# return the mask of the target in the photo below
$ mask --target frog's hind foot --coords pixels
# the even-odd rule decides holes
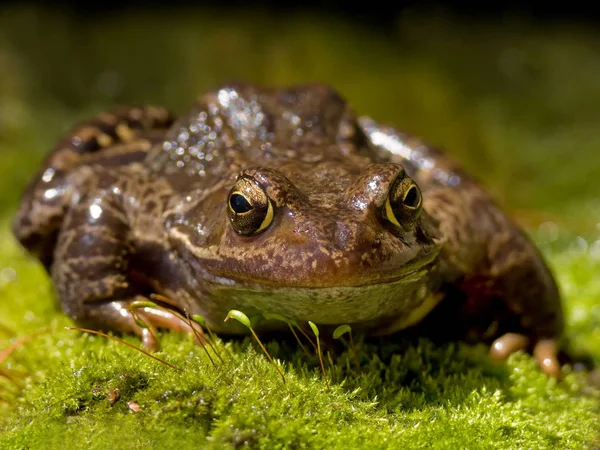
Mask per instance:
[[[558,343],[557,339],[551,338],[537,340],[533,346],[532,354],[541,370],[548,375],[556,378],[560,378],[560,364],[558,360]],[[520,350],[524,350],[530,347],[530,339],[525,335],[518,333],[506,333],[494,341],[491,346],[489,353],[491,358],[498,360],[506,360],[511,354]]]
[[[560,364],[558,360],[558,341],[555,339],[542,339],[535,343],[533,351],[533,355],[541,369],[547,374],[556,378],[560,378],[561,371]]]
[[[95,329],[137,335],[142,341],[143,347],[150,351],[156,351],[160,349],[160,345],[157,335],[157,329],[168,329],[175,332],[193,335],[198,343],[202,345],[206,343],[207,339],[201,326],[192,320],[188,319],[178,312],[167,307],[158,306],[148,306],[143,304],[147,299],[138,296],[131,300],[113,301],[105,303],[97,303],[85,305],[85,318],[78,321],[88,327]]]
[[[515,333],[506,333],[493,342],[490,348],[490,357],[497,360],[505,360],[513,353],[517,352],[517,351],[526,349],[529,343],[529,338],[523,334]]]

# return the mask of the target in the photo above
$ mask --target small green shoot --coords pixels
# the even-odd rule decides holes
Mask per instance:
[[[193,321],[197,323],[204,328],[209,329],[207,326],[206,321],[204,317],[200,315],[192,315],[191,318]]]
[[[349,342],[356,368],[359,369],[360,365],[358,360],[358,356],[356,348],[353,342],[352,333],[351,327],[346,324],[338,326],[333,333],[333,338],[337,340],[337,339],[341,339],[342,336],[347,333],[349,336]]]
[[[235,310],[230,310],[224,320],[226,323],[229,318],[233,318],[238,321],[251,330],[252,330],[251,322],[250,321],[246,314],[242,313],[241,311]]]
[[[213,350],[217,355],[222,362],[224,362],[223,358],[221,357],[219,353],[216,349],[217,338],[208,325],[207,326],[206,319],[202,316],[197,314],[191,316],[191,320],[199,325],[208,332],[209,336],[209,342],[214,344]],[[233,355],[229,351],[226,346],[223,346],[224,351],[227,353],[230,359],[233,359]],[[187,315],[187,310],[186,313]]]
[[[339,339],[342,335],[347,333],[351,335],[351,327],[348,325],[340,325],[334,330],[333,334],[333,338],[335,339]]]
[[[296,323],[296,326],[301,333],[309,342],[313,348],[316,353],[318,351],[317,346],[316,344],[307,332],[300,326]]]
[[[215,362],[208,351],[206,345],[210,346],[213,351],[223,363],[223,360],[218,352],[211,342],[206,337],[203,332],[198,331],[197,327],[193,324],[186,310],[185,313],[185,318],[175,310],[164,307],[160,305],[155,305],[155,307],[174,315],[181,320],[186,322],[192,331],[196,339],[203,349],[204,350],[212,365],[215,366]],[[152,293],[149,297],[169,304],[173,303],[170,299],[160,294]]]
[[[200,315],[196,314],[191,316],[191,320],[195,322],[203,328],[201,329],[206,329],[209,334],[210,338],[213,342],[216,342],[216,337],[208,326],[204,317]],[[185,310],[186,315],[189,314]]]
[[[214,367],[215,365],[214,361],[204,343],[207,342],[221,361],[224,362],[222,358],[216,349],[208,339],[196,329],[195,323],[190,317],[187,311],[188,310],[184,310],[186,320],[188,325],[192,331],[195,337],[198,342],[202,347]]]
[[[270,319],[279,320],[284,322],[297,328],[301,333],[309,342],[313,348],[316,353],[317,347],[315,342],[313,340],[299,324],[296,320],[288,318],[282,315],[275,313],[263,313],[264,318],[268,320]],[[293,336],[297,336],[294,330],[292,330]],[[298,337],[296,337],[296,338],[300,344]]]
[[[292,319],[289,319],[282,315],[275,313],[263,313],[264,318],[268,320],[278,320],[283,322],[287,324],[290,330],[294,336],[296,340],[306,355],[308,356],[309,354],[307,350],[302,343],[294,329],[294,327],[300,328],[296,321]]]
[[[204,350],[212,364],[215,365],[214,361],[206,348],[206,344],[208,344],[219,358],[222,362],[223,360],[211,342],[201,333],[197,329],[192,323],[186,312],[186,318],[177,311],[173,309],[167,308],[152,301],[145,299],[136,300],[129,305],[129,309],[138,325],[143,328],[149,328],[152,333],[154,338],[158,341],[154,327],[151,327],[140,319],[137,309],[148,308],[158,309],[173,315],[188,325],[197,340]],[[170,299],[160,294],[153,293],[149,296],[153,299],[170,304],[174,303]]]
[[[132,309],[151,308],[157,308],[159,307],[155,302],[145,299],[142,297],[136,297],[140,300],[136,300],[131,303],[130,303],[129,307]]]
[[[321,367],[326,384],[328,389],[329,389],[329,383],[325,370],[322,354],[320,345],[319,332],[318,327],[313,322],[309,321],[308,322],[308,323],[316,337],[317,345],[317,350]]]
[[[144,329],[147,329],[150,333],[155,342],[159,342],[156,329],[141,318],[138,312],[139,309],[148,308],[154,308],[159,307],[155,303],[145,299],[141,300],[136,300],[128,305],[128,309],[132,316],[137,326]]]
[[[284,374],[281,370],[276,364],[260,340],[255,332],[252,327],[251,322],[247,315],[240,311],[236,310],[230,310],[224,320],[225,323],[230,317],[234,319],[241,323],[248,328],[271,363],[279,373],[282,379],[284,384],[286,383]]]
[[[222,363],[223,361],[220,355],[212,345],[206,338],[203,334],[201,335],[193,324],[194,323],[190,317],[186,309],[185,315],[188,325],[192,331],[196,339],[201,346],[204,350],[207,356],[211,362],[214,367],[215,363],[204,343],[204,342],[208,342],[211,347]]]
[[[171,368],[183,373],[182,369],[163,360],[138,347],[135,346],[115,336],[112,336],[102,332],[94,330],[84,328],[76,327],[64,327],[68,330],[72,331],[76,331],[99,335],[115,341],[134,349],[155,360]]]

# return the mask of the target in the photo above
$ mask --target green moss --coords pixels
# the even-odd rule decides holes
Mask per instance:
[[[4,419],[0,443],[1,448],[58,448],[68,444],[76,448],[138,448],[142,445],[198,448],[249,445],[265,448],[303,446],[311,448],[399,447],[474,448],[582,448],[598,434],[598,398],[585,390],[585,380],[580,374],[569,374],[561,384],[541,374],[529,356],[517,353],[505,365],[489,361],[484,348],[453,344],[437,347],[425,340],[416,345],[401,342],[378,345],[358,341],[361,368],[357,372],[348,353],[338,354],[327,371],[332,389],[326,389],[316,357],[307,357],[288,341],[268,343],[269,351],[285,369],[286,385],[251,340],[220,343],[226,362],[213,366],[203,352],[187,338],[168,333],[162,336],[163,349],[158,356],[185,370],[182,374],[113,341],[65,330],[68,320],[47,310],[48,292],[24,296],[27,287],[43,281],[38,265],[24,262],[13,245],[8,259],[18,268],[19,278],[2,286],[2,303],[11,302],[13,309],[54,318],[55,333],[39,337],[16,352],[9,360],[10,364],[31,374],[19,396],[12,415]],[[594,296],[600,292],[600,284],[592,281],[580,290],[576,315],[594,317]],[[581,256],[564,252],[552,260],[562,273],[575,273],[581,264]],[[589,324],[572,320],[571,334],[580,342],[594,336]],[[37,321],[23,323],[17,314],[9,325],[36,329]],[[120,399],[111,407],[107,392],[119,389]],[[142,409],[137,413],[131,412],[126,404],[134,400]],[[598,349],[597,335],[589,348]],[[592,263],[589,271],[598,270],[598,263]]]
[[[321,18],[301,17],[276,20],[262,13],[251,16],[199,11],[165,17],[150,13],[82,24],[65,14],[35,9],[5,10],[0,17],[0,346],[8,347],[13,334],[21,336],[50,325],[53,331],[23,345],[0,366],[17,378],[13,383],[0,375],[0,448],[221,448],[245,446],[267,448],[587,448],[600,436],[598,396],[581,373],[569,373],[561,383],[541,375],[530,356],[518,352],[505,365],[488,360],[485,348],[452,343],[437,347],[429,342],[365,342],[355,335],[360,370],[348,353],[326,354],[328,390],[316,356],[306,356],[291,340],[265,342],[271,354],[285,370],[286,385],[252,340],[219,342],[225,362],[213,366],[204,353],[185,336],[163,334],[160,357],[184,370],[182,374],[113,341],[64,329],[72,323],[60,312],[46,273],[20,250],[9,233],[9,223],[22,188],[45,153],[72,122],[117,103],[157,102],[181,111],[197,93],[227,79],[243,79],[278,84],[319,80],[332,83],[361,111],[417,134],[457,156],[529,229],[550,261],[564,294],[570,347],[600,363],[600,286],[599,185],[600,138],[597,134],[600,66],[591,46],[599,37],[596,32],[569,27],[546,29],[489,25],[484,30],[445,19],[406,17],[395,36],[384,38],[362,28]],[[127,402],[135,402],[142,410],[133,413]]]

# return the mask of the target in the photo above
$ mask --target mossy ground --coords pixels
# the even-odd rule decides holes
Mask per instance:
[[[272,84],[325,80],[338,88],[361,111],[415,133],[457,155],[534,236],[556,273],[565,298],[569,340],[574,350],[600,362],[600,229],[600,133],[598,33],[575,26],[530,28],[523,24],[476,26],[442,18],[407,17],[399,23],[398,32],[384,37],[370,30],[320,17],[284,18],[199,11],[166,16],[154,13],[106,18],[84,24],[65,14],[27,7],[0,13],[0,327],[0,349],[17,337],[51,325],[53,331],[26,344],[5,361],[0,369],[15,371],[16,383],[0,377],[0,448],[223,448],[243,446],[269,448],[584,448],[599,444],[600,426],[598,396],[582,374],[570,372],[561,383],[543,376],[527,354],[514,354],[505,365],[488,360],[485,348],[452,343],[438,347],[427,341],[368,343],[358,340],[360,370],[346,352],[332,356],[326,372],[332,388],[327,388],[314,355],[307,356],[291,341],[270,341],[267,347],[285,371],[286,385],[251,340],[219,343],[225,362],[213,366],[202,350],[185,337],[164,333],[159,356],[183,369],[182,374],[113,341],[64,329],[72,323],[58,310],[50,281],[39,266],[21,251],[9,233],[9,222],[23,185],[53,142],[74,121],[116,103],[157,102],[181,112],[196,94],[224,80],[245,79]],[[121,397],[111,407],[108,396],[118,388]],[[127,402],[135,401],[142,409],[134,414]]]

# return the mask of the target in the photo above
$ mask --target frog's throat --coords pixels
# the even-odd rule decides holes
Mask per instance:
[[[357,286],[297,287],[241,283],[230,279],[218,278],[213,279],[209,289],[212,297],[218,300],[219,306],[225,309],[238,309],[249,314],[273,313],[302,322],[309,320],[315,323],[325,325],[358,324],[362,326],[386,329],[390,327],[397,329],[406,327],[417,322],[436,305],[439,300],[434,294],[435,290],[436,277],[431,275],[434,264],[408,273],[393,281],[380,282]]]

